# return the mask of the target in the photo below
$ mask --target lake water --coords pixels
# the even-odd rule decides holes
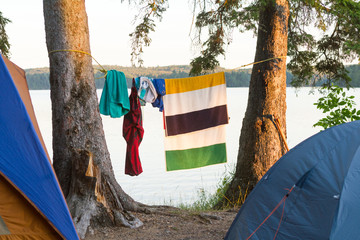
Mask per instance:
[[[136,200],[146,204],[169,204],[176,205],[180,203],[191,203],[197,199],[199,190],[204,190],[210,193],[215,191],[217,185],[224,173],[235,166],[237,157],[240,131],[247,104],[248,88],[227,88],[228,108],[230,122],[227,128],[227,150],[228,162],[224,164],[209,166],[197,169],[166,172],[165,168],[164,135],[162,114],[148,103],[143,109],[144,120],[143,124],[145,132],[144,137],[139,149],[143,169],[143,173],[136,177],[132,177],[124,174],[126,143],[122,136],[122,126],[123,118],[113,119],[107,116],[102,116],[105,134],[116,178],[124,190]],[[311,126],[324,116],[313,104],[320,96],[317,90],[310,94],[311,88],[305,88],[297,89],[287,88],[287,130],[288,144],[291,148],[321,130]],[[52,155],[51,103],[49,90],[30,91],[32,100],[39,125],[50,156]],[[356,96],[357,106],[360,109],[360,89],[351,89],[349,94]],[[99,97],[102,90],[98,90]]]

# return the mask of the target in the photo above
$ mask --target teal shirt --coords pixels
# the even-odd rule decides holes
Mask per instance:
[[[100,113],[104,115],[109,115],[113,118],[119,118],[124,115],[128,113],[130,109],[130,104],[127,87],[126,80],[124,73],[115,70],[111,70],[107,73],[99,105]]]

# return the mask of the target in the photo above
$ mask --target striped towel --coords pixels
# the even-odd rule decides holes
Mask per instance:
[[[213,74],[189,78],[173,79],[165,79],[166,94],[164,97],[164,106],[166,135],[165,140],[165,150],[167,171],[196,168],[226,162],[226,133],[225,124],[228,124],[228,118],[226,92],[225,74],[222,72]]]

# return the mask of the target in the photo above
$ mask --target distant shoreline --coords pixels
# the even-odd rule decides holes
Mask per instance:
[[[183,78],[189,76],[190,66],[188,65],[173,65],[169,66],[140,68],[136,67],[125,67],[114,65],[104,65],[103,67],[108,70],[112,69],[124,72],[127,79],[128,86],[131,86],[131,79],[140,76],[146,76],[154,78]],[[29,90],[50,90],[49,77],[49,68],[45,67],[46,68],[35,68],[25,69]],[[227,87],[248,87],[249,85],[251,74],[251,69],[249,68],[240,69],[235,71],[230,71],[227,69],[219,67],[215,70],[216,72],[225,71]],[[352,80],[351,84],[353,87],[360,87],[360,65],[350,65],[346,67]],[[97,69],[100,67],[94,65],[95,84],[97,89],[102,89],[104,84],[105,79],[101,77],[104,75]],[[289,72],[287,72],[287,86],[291,88],[291,82],[294,76]],[[317,85],[320,86],[321,82]]]

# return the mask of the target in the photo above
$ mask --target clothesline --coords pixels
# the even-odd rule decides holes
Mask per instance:
[[[224,71],[207,75],[178,79],[155,79],[144,77],[133,78],[130,98],[128,94],[125,73],[112,70],[107,71],[91,54],[84,51],[67,49],[49,51],[49,55],[56,52],[76,52],[91,56],[102,69],[101,72],[105,73],[105,82],[99,105],[100,113],[118,118],[124,115],[123,136],[127,143],[125,174],[133,176],[139,175],[142,171],[138,148],[142,140],[144,132],[142,125],[142,117],[139,98],[145,102],[149,102],[163,112],[165,131],[165,143],[166,167],[167,171],[195,168],[227,162],[226,147],[225,126],[228,122],[226,91],[226,84]],[[237,68],[226,70],[226,72],[236,70],[246,66],[253,65],[276,59],[286,58],[286,56],[279,56],[243,65]],[[287,148],[286,141],[281,130],[280,123],[276,119],[275,124]]]
[[[286,58],[288,56],[279,56],[281,57],[276,57],[270,58],[263,60],[247,64],[241,66],[233,69],[224,70],[225,72],[229,72],[237,70],[244,67],[257,64],[265,62],[276,59]]]
[[[50,55],[51,53],[60,52],[76,52],[85,54],[90,56],[102,69],[100,69],[98,70],[106,75],[103,76],[99,78],[105,78],[107,74],[107,70],[89,53],[84,51],[79,50],[67,49],[60,49],[58,50],[53,50],[48,53]],[[250,63],[248,64],[242,65],[238,67],[232,69],[228,69],[221,72],[228,72],[235,71],[241,68],[248,66],[254,65],[272,60],[285,58],[288,56],[280,56],[278,57],[274,57],[259,61]]]
[[[88,55],[94,59],[94,61],[103,69],[100,69],[98,70],[106,75],[103,76],[99,78],[105,78],[107,76],[107,72],[108,72],[93,56],[89,53],[84,51],[79,50],[65,49],[61,49],[59,50],[53,50],[48,53],[50,55],[51,53],[60,52],[73,52],[82,53]]]
[[[124,73],[114,70],[109,70],[100,99],[99,108],[101,114],[116,118],[124,116],[123,129],[123,135],[127,143],[125,174],[133,176],[139,175],[142,171],[139,153],[139,146],[142,140],[144,132],[142,121],[141,107],[140,100],[146,103],[151,103],[154,107],[158,107],[160,112],[163,112],[163,117],[165,129],[164,136],[166,168],[167,171],[196,168],[227,162],[226,145],[226,127],[229,119],[227,108],[226,85],[224,72],[200,76],[177,79],[154,79],[142,76],[133,79],[130,98],[128,95]],[[158,103],[154,104],[157,99]]]

